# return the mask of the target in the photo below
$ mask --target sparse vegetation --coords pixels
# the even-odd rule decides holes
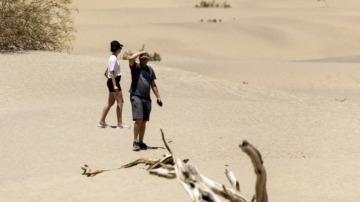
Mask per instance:
[[[153,53],[148,53],[149,55],[149,61],[161,61],[162,59],[160,54],[155,52]],[[123,54],[122,59],[124,60],[128,60],[129,57],[134,54],[130,49],[129,51],[125,51]],[[142,49],[138,50],[140,51],[145,50],[145,45],[143,45]]]
[[[149,61],[161,61],[162,58],[161,58],[160,54],[159,54],[155,52],[153,54],[149,54],[150,58],[149,57]]]
[[[213,1],[202,1],[197,5],[194,6],[197,8],[231,8],[230,3],[229,5],[226,1],[221,4],[215,2],[215,0],[211,0]]]
[[[207,22],[211,22],[215,23],[218,22],[222,22],[222,20],[220,19],[216,20],[218,19],[208,19]],[[200,22],[204,22],[202,18],[200,21]]]
[[[25,50],[47,50],[56,51],[69,50],[72,48],[71,43],[75,38],[74,20],[71,13],[79,11],[75,8],[69,8],[73,0],[1,0],[0,15],[0,50],[4,51],[8,50],[12,51]]]
[[[127,60],[131,57],[130,56],[134,54],[132,51],[125,51],[123,54],[122,58],[123,60]]]

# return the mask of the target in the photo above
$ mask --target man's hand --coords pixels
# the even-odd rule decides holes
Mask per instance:
[[[162,107],[163,103],[162,104],[161,98],[158,98],[157,100],[157,104],[161,107]]]
[[[119,90],[117,86],[114,86],[114,91],[117,92]]]

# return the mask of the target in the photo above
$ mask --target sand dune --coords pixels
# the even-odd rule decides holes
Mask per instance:
[[[193,7],[199,2],[190,3],[184,2],[182,7],[175,3],[169,8],[162,5],[162,1],[150,8],[146,5],[135,7],[125,5],[103,8],[80,9],[77,19],[78,38],[75,44],[75,52],[85,52],[103,47],[99,54],[93,53],[94,56],[101,56],[104,51],[109,40],[116,38],[120,40],[126,45],[124,50],[138,50],[144,43],[149,50],[175,55],[210,60],[282,61],[314,59],[360,55],[359,44],[354,42],[359,40],[359,36],[355,33],[359,32],[357,10],[354,1],[348,1],[332,5],[328,8],[323,8],[322,2],[311,1],[307,2],[299,1],[277,1],[269,3],[269,1],[245,1],[229,2],[233,7],[229,9],[203,9]],[[217,19],[217,23],[200,22],[201,19],[205,21],[209,19]]]
[[[163,147],[159,128],[163,129],[172,149],[179,158],[190,158],[189,163],[196,166],[207,177],[229,186],[224,173],[225,168],[233,171],[240,182],[242,192],[249,200],[254,193],[255,175],[249,158],[237,146],[244,138],[256,146],[262,154],[268,177],[267,186],[270,201],[326,201],[357,200],[360,181],[358,144],[360,144],[358,115],[360,96],[358,92],[360,82],[358,33],[359,29],[358,2],[354,0],[337,1],[327,0],[330,8],[324,8],[324,2],[288,0],[248,0],[228,1],[232,9],[197,9],[193,7],[200,1],[187,0],[121,1],[106,0],[102,1],[75,0],[74,4],[80,8],[76,18],[77,37],[72,53],[33,52],[0,54],[0,130],[1,146],[0,201],[190,201],[189,196],[177,181],[165,179],[150,175],[142,165],[127,169],[104,173],[92,178],[82,176],[80,166],[86,163],[93,169],[113,169],[140,158],[160,158],[166,151]],[[132,130],[100,129],[96,126],[108,94],[103,74],[109,55],[109,42],[115,38],[125,45],[123,51],[136,51],[145,43],[147,51],[160,53],[163,58],[162,62],[149,62],[156,72],[159,89],[164,104],[162,108],[154,105],[145,139],[148,145],[161,148],[138,152],[131,152]],[[121,83],[125,100],[123,116],[124,122],[132,125],[128,90],[130,83],[130,75],[126,60],[120,60],[123,74]],[[114,107],[109,113],[107,123],[116,125]],[[223,21],[215,23],[199,22],[215,18]]]
[[[276,201],[302,201],[305,194],[308,202],[321,200],[334,201],[344,197],[355,199],[358,175],[357,166],[358,125],[357,114],[358,104],[350,99],[345,102],[339,102],[324,97],[230,82],[155,64],[153,65],[158,76],[158,83],[164,102],[164,108],[154,107],[151,121],[148,126],[147,143],[154,146],[162,146],[159,128],[163,128],[168,139],[174,141],[170,145],[180,158],[187,158],[209,177],[223,183],[227,183],[223,174],[225,168],[229,167],[241,181],[244,194],[250,198],[253,191],[254,176],[249,159],[236,147],[244,138],[255,144],[262,153],[269,175],[268,187],[271,198]],[[184,201],[188,200],[184,190],[175,180],[167,180],[149,175],[142,166],[102,174],[93,178],[87,178],[81,175],[80,164],[87,163],[94,169],[115,168],[141,157],[160,157],[166,151],[161,149],[135,153],[131,151],[132,130],[97,129],[96,124],[106,97],[106,89],[101,67],[104,61],[100,58],[53,53],[34,52],[21,55],[2,55],[0,59],[3,65],[1,71],[8,75],[1,80],[2,89],[7,86],[6,96],[2,93],[1,123],[3,144],[1,148],[3,172],[1,174],[1,201],[64,200],[80,201],[84,200],[129,201],[137,200]],[[130,95],[125,93],[124,121],[131,124],[131,114],[128,100]],[[124,74],[122,86],[129,86],[130,80],[125,60],[122,64]],[[115,124],[115,115],[113,109],[107,119],[110,124]],[[11,78],[21,74],[22,86]],[[18,64],[18,70],[4,68],[12,64]],[[47,64],[54,63],[56,68]],[[331,195],[336,189],[336,195]]]

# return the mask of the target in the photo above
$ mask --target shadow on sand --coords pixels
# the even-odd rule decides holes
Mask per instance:
[[[155,149],[167,149],[164,147],[160,147],[152,146],[148,146],[146,150]],[[110,128],[117,129],[117,126],[110,126]]]

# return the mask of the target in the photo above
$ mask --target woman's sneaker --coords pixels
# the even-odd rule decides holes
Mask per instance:
[[[134,141],[133,144],[133,149],[132,147],[133,151],[140,151],[140,147],[138,142]]]
[[[130,129],[130,126],[129,125],[121,124],[122,125],[118,125],[117,128],[120,129]]]
[[[148,148],[148,146],[144,143],[143,142],[139,142],[138,144],[141,150],[147,150]]]
[[[98,125],[98,127],[103,128],[107,128],[108,126],[109,125],[104,122],[104,123],[99,122]]]

